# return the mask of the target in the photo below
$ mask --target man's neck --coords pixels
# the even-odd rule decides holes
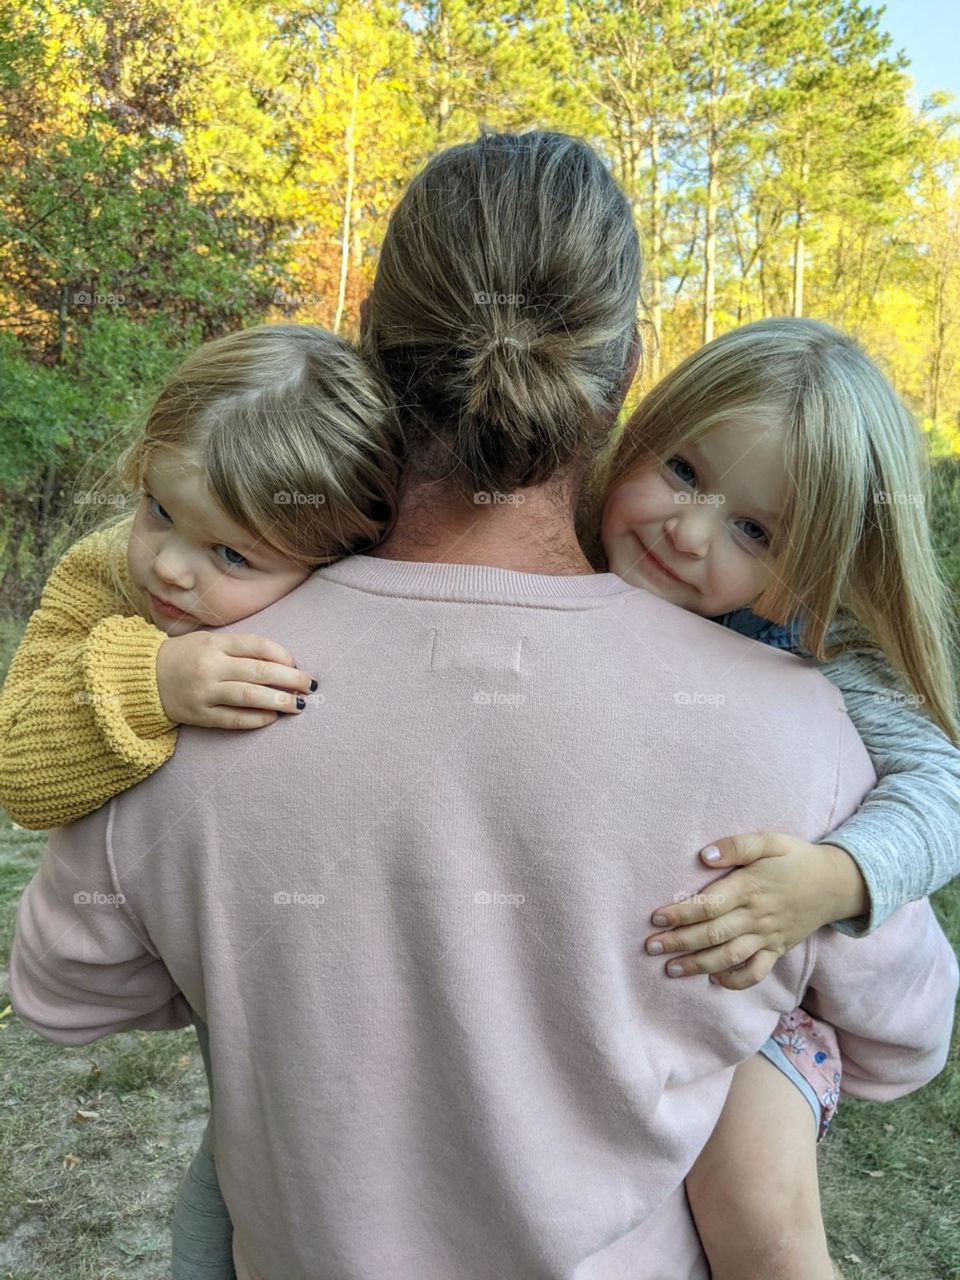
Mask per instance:
[[[388,537],[369,554],[394,560],[483,565],[532,574],[573,575],[594,573],[577,540],[574,522],[575,479],[571,476],[545,485],[528,488],[509,494],[488,494],[489,501],[473,501],[454,492],[447,483],[410,479],[403,488],[397,522]]]

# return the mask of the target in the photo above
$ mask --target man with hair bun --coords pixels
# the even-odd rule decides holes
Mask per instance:
[[[687,1204],[683,1182],[718,1122],[736,1065],[752,1056],[809,987],[852,1055],[861,1096],[896,1097],[933,1078],[946,1060],[958,966],[927,902],[911,903],[866,940],[823,931],[783,956],[763,984],[735,993],[707,983],[673,984],[642,955],[646,920],[715,831],[777,827],[814,840],[855,809],[875,777],[834,688],[814,670],[592,568],[577,541],[573,515],[580,480],[605,441],[635,369],[639,250],[628,203],[598,156],[584,143],[557,133],[493,134],[440,153],[411,181],[391,218],[362,328],[362,348],[395,392],[408,453],[397,523],[376,550],[324,568],[255,619],[320,674],[321,708],[270,727],[270,752],[237,756],[218,735],[185,730],[173,760],[144,783],[60,836],[88,851],[83,884],[126,894],[125,917],[105,915],[95,937],[21,936],[19,1003],[47,1032],[78,1043],[130,1026],[178,1026],[178,991],[209,1021],[217,1169],[232,1218],[238,1280],[708,1280],[709,1269]],[[724,692],[708,718],[676,714],[676,691]],[[75,889],[50,857],[34,891],[62,901]]]

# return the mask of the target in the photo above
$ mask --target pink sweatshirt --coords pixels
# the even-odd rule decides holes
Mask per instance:
[[[353,558],[316,573],[299,589],[243,625],[281,641],[321,682],[304,715],[246,734],[185,728],[170,763],[96,813],[55,833],[19,908],[10,979],[16,1013],[48,1039],[78,1045],[122,1029],[183,1027],[193,1006],[210,1024],[216,1164],[234,1223],[240,1274],[283,1280],[703,1280],[709,1275],[684,1195],[684,1178],[715,1126],[736,1064],[756,1053],[783,1014],[799,1004],[836,1025],[846,1064],[845,1093],[882,1102],[920,1088],[945,1066],[958,964],[926,900],[905,906],[864,940],[825,929],[784,956],[767,979],[747,992],[729,992],[701,978],[672,981],[642,947],[654,907],[711,884],[696,854],[712,837],[767,827],[816,840],[853,811],[876,779],[835,688],[799,658],[745,639],[608,575],[549,577],[490,568]]]

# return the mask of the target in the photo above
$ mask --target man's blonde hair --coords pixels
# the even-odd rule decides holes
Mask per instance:
[[[361,348],[392,388],[404,434],[407,466],[426,479],[448,480],[463,491],[510,490],[547,482],[565,467],[586,465],[603,443],[622,402],[638,302],[640,251],[629,204],[597,153],[584,142],[557,132],[532,131],[524,134],[492,133],[440,152],[411,180],[390,219],[361,328]]]

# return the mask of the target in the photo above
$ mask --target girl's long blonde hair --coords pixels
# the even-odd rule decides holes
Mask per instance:
[[[284,323],[256,326],[212,340],[197,348],[169,374],[146,416],[142,432],[83,498],[88,510],[101,508],[113,493],[128,499],[140,490],[151,460],[162,453],[202,469],[212,496],[226,516],[279,553],[310,570],[375,545],[390,528],[396,515],[400,465],[396,422],[390,394],[350,344],[317,326]],[[101,529],[115,528],[108,571],[110,583],[136,613],[146,613],[146,603],[129,581],[123,562],[132,514],[126,511],[98,521]]]
[[[926,712],[953,740],[958,742],[954,623],[951,593],[936,560],[928,521],[929,465],[921,432],[887,380],[854,340],[821,322],[808,319],[764,319],[723,335],[691,355],[653,388],[603,454],[584,493],[580,519],[584,543],[595,564],[604,564],[598,543],[599,513],[611,490],[640,468],[660,463],[719,424],[735,420],[785,425],[785,464],[789,486],[781,544],[769,586],[750,607],[760,616],[782,623],[801,617],[803,647],[822,661],[865,646],[879,648]],[[827,633],[838,618],[850,624],[827,643]]]

